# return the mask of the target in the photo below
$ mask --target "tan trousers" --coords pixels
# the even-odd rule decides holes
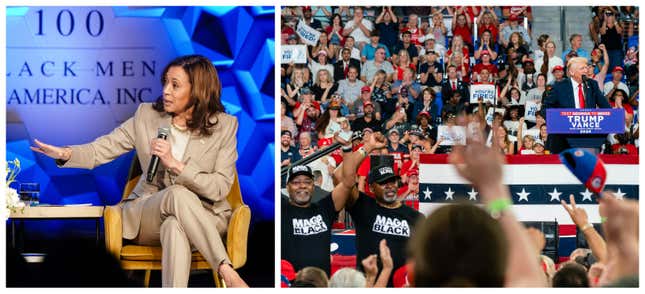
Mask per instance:
[[[215,271],[222,262],[230,263],[227,252],[222,240],[226,233],[231,212],[227,211],[220,214],[214,214],[212,210],[205,208],[197,195],[183,186],[173,185],[139,201],[145,201],[138,236],[133,240],[136,244],[150,246],[162,246],[162,287],[187,287],[189,278],[192,250],[195,249],[200,252]]]

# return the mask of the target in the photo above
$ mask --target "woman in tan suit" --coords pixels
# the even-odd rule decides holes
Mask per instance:
[[[121,203],[123,215],[123,238],[131,240],[138,245],[162,246],[162,287],[186,287],[188,283],[192,249],[198,250],[229,286],[247,286],[232,267],[222,240],[226,232],[231,214],[231,209],[226,198],[235,177],[237,119],[226,113],[220,98],[221,86],[216,69],[207,58],[196,55],[178,57],[167,65],[162,75],[163,95],[154,104],[142,102],[134,115],[110,133],[87,144],[63,147],[52,146],[35,140],[36,146],[30,149],[55,159],[60,167],[92,168],[110,161],[134,148],[145,176],[152,156],[157,156],[160,163],[155,177],[149,183],[143,175],[130,196]],[[170,130],[167,140],[156,138],[159,127],[166,127]]]

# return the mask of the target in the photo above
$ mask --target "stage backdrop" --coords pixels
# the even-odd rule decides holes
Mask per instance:
[[[41,186],[41,202],[56,204],[89,203],[96,205],[111,205],[119,202],[132,156],[132,152],[94,170],[56,168],[54,161],[31,151],[28,146],[35,138],[54,145],[83,144],[107,133],[133,115],[139,103],[155,101],[161,94],[160,76],[165,65],[179,55],[200,54],[211,59],[218,70],[223,86],[222,99],[228,113],[236,116],[239,122],[237,167],[243,196],[252,209],[254,221],[274,219],[274,7],[7,7],[7,160],[20,159],[23,169],[18,178],[18,182],[39,182]]]

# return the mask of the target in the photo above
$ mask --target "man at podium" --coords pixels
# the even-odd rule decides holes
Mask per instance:
[[[611,108],[606,98],[596,82],[592,79],[587,78],[588,69],[587,64],[587,59],[582,57],[575,57],[570,59],[567,65],[567,69],[568,77],[559,82],[555,83],[551,91],[543,100],[541,112],[546,118],[546,110],[550,108],[575,108],[579,109],[588,108]],[[568,135],[549,134],[547,141],[547,148],[553,154],[557,154],[570,147],[566,139]]]

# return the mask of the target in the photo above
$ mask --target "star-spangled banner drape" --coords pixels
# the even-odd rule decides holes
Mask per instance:
[[[512,209],[518,220],[525,222],[534,221],[557,221],[560,229],[561,257],[575,248],[575,226],[566,211],[561,207],[560,200],[564,200],[569,204],[569,195],[573,194],[578,205],[586,210],[591,223],[600,223],[600,216],[598,212],[598,203],[593,195],[560,161],[557,155],[520,155],[516,156],[507,156],[504,168],[504,183],[509,186],[513,202]],[[427,216],[435,209],[443,205],[463,201],[480,204],[480,193],[458,174],[456,170],[447,160],[447,155],[421,155],[419,173],[419,211]],[[605,190],[612,190],[618,198],[639,199],[638,156],[620,155],[600,155],[607,170],[607,178]]]

